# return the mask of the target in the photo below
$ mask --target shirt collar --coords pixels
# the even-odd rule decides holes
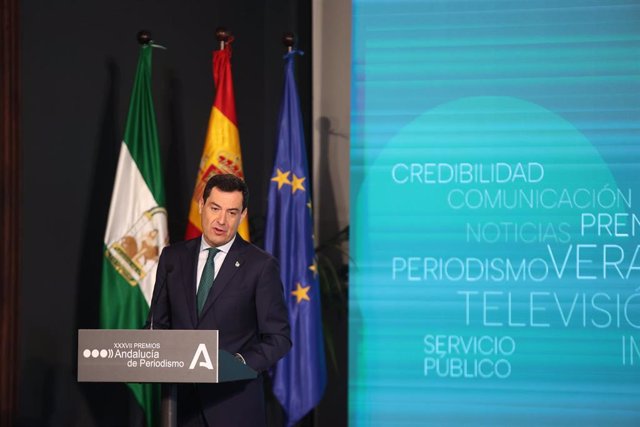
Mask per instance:
[[[236,234],[230,241],[223,245],[217,248],[220,252],[228,253],[236,238]],[[206,250],[211,247],[205,240],[203,235],[201,238],[200,248],[200,252]]]

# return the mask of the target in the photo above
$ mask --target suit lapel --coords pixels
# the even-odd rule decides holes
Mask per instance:
[[[198,323],[196,293],[197,285],[196,287],[197,270],[198,258],[200,246],[200,239],[194,239],[187,243],[186,248],[187,249],[183,254],[182,264],[184,267],[186,274],[185,281],[183,284],[183,289],[185,293],[185,297],[187,302],[187,308],[189,312],[193,327],[195,328]]]
[[[233,277],[243,264],[243,257],[247,244],[238,234],[225,259],[214,281],[214,283],[203,308],[202,317],[211,307],[223,291],[228,287],[231,282]]]

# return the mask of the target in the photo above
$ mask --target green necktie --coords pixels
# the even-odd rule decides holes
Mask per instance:
[[[204,305],[211,288],[212,288],[215,275],[214,257],[220,250],[212,247],[208,249],[209,253],[201,277],[197,293],[197,301],[198,315],[201,315]]]

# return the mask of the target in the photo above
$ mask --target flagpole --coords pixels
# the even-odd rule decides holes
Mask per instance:
[[[230,37],[230,34],[226,28],[222,27],[218,27],[216,30],[216,38],[220,44],[220,50],[224,50],[227,43]]]
[[[294,44],[295,46],[295,37],[293,33],[289,32],[285,33],[282,38],[283,45],[287,48],[287,52],[290,53],[293,49]]]
[[[177,427],[177,386],[174,382],[170,384],[162,384],[161,389],[161,420],[160,418],[161,427]],[[139,44],[144,46],[147,45],[153,46],[153,41],[150,32],[146,30],[142,30],[137,33],[137,39]]]
[[[141,45],[147,45],[151,43],[152,43],[152,38],[150,32],[146,30],[142,30],[138,32],[136,38],[137,36],[138,43]]]

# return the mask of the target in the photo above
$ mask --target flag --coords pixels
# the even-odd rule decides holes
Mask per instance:
[[[148,44],[142,46],[136,73],[123,140],[121,146],[105,235],[100,316],[101,327],[107,329],[138,329],[143,327],[148,314],[160,252],[168,243],[167,216],[165,208],[164,185],[162,176],[156,122],[151,91],[151,69],[152,47]],[[148,427],[155,425],[156,411],[159,400],[159,389],[157,385],[145,384],[127,384],[144,411]]]
[[[230,173],[244,179],[236,114],[231,65],[231,40],[226,43],[226,48],[213,52],[213,71],[216,94],[214,104],[210,115],[209,124],[192,199],[190,206],[189,218],[185,238],[189,239],[200,236],[202,232],[198,206],[203,194],[204,188],[209,178],[214,175]],[[240,234],[245,240],[249,241],[249,230],[247,216],[241,223],[238,230]]]
[[[291,327],[292,349],[277,365],[273,373],[273,389],[286,414],[287,425],[292,426],[319,403],[326,385],[326,369],[324,353],[319,282],[314,246],[310,186],[302,120],[294,75],[294,55],[301,52],[294,50],[285,56],[285,72],[284,95],[280,113],[277,148],[273,171],[269,189],[265,244],[265,248],[279,260]]]

